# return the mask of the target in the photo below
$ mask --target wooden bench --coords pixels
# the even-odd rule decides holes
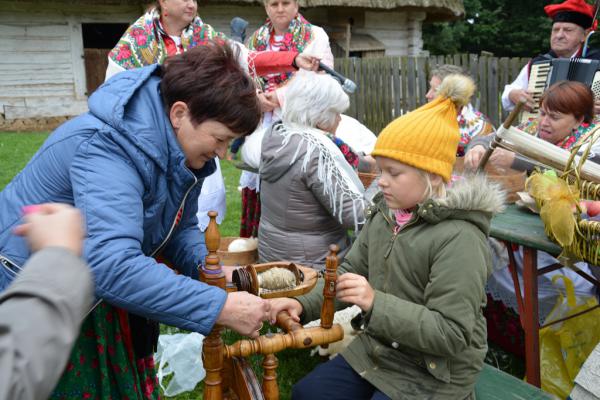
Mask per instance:
[[[524,381],[502,371],[487,364],[484,364],[484,367],[475,386],[476,400],[532,400],[538,400],[555,399],[555,397]]]

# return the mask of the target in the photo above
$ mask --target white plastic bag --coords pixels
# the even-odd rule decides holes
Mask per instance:
[[[194,332],[187,334],[160,335],[158,341],[157,353],[155,355],[155,360],[159,367],[157,373],[159,383],[165,396],[174,396],[184,392],[193,390],[200,381],[205,377],[206,373],[203,367],[201,355],[204,336]],[[166,388],[163,384],[164,378],[170,374],[174,374]]]

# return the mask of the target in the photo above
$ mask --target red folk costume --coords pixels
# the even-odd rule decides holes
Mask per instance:
[[[333,57],[329,44],[329,38],[323,29],[310,23],[301,14],[297,14],[295,18],[290,22],[287,32],[280,36],[276,35],[272,22],[268,19],[248,40],[248,49],[256,51],[272,51],[277,52],[288,51],[311,54],[320,58],[322,62],[333,68]],[[241,237],[257,237],[260,215],[259,179],[258,175],[244,170],[240,182],[242,189],[242,214],[240,232]],[[284,101],[284,87],[293,74],[289,72],[268,74],[261,79],[262,90],[266,92],[276,91],[280,104]],[[263,124],[257,131],[264,131],[278,118],[279,108],[272,113],[265,113]]]

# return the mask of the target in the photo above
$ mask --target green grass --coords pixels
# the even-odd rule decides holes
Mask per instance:
[[[22,133],[0,132],[0,190],[4,188],[17,173],[23,169],[23,168],[47,137],[49,133]]]
[[[0,186],[0,190],[21,170],[47,137],[48,133],[16,133],[0,132]],[[277,354],[279,362],[278,372],[281,400],[290,399],[291,386],[312,369],[320,362],[318,356],[310,357],[308,351],[294,350],[287,350]],[[222,161],[221,165],[225,182],[227,201],[227,212],[226,217],[220,227],[222,236],[235,236],[239,234],[241,207],[241,196],[237,188],[241,171],[235,168],[231,161]],[[490,348],[486,358],[486,362],[521,379],[524,374],[524,365],[523,361],[503,351],[491,343]],[[200,382],[194,391],[176,396],[172,399],[181,400],[199,399],[202,395],[202,386]],[[226,343],[233,343],[241,337],[233,332],[226,332],[225,337]],[[260,378],[261,357],[253,357],[251,361],[256,372]],[[176,333],[181,331],[175,328],[163,325],[161,329],[161,333]],[[263,331],[274,328],[265,325]]]

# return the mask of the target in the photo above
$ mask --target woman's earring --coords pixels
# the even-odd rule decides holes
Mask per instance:
[[[166,10],[163,12],[163,16],[166,17],[168,16],[168,12]]]

